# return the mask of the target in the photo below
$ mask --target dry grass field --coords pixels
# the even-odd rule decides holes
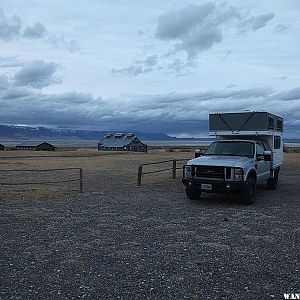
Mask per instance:
[[[193,156],[192,152],[180,150],[173,152],[154,150],[147,154],[133,153],[102,153],[89,149],[81,149],[74,151],[42,152],[2,151],[0,155],[0,169],[21,169],[84,168],[84,194],[79,194],[79,182],[50,185],[30,185],[15,187],[0,187],[0,299],[282,299],[285,292],[299,292],[300,214],[300,153],[287,153],[284,167],[281,172],[278,191],[268,191],[264,185],[258,187],[256,204],[249,206],[242,205],[233,196],[206,195],[199,201],[187,200],[180,178],[182,173],[178,170],[177,179],[171,179],[171,171],[144,176],[142,186],[136,186],[138,164],[173,159],[189,158]],[[71,171],[35,174],[28,173],[0,173],[0,181],[8,183],[27,181],[62,180],[69,178],[78,178],[78,174]],[[155,170],[149,166],[147,170]]]

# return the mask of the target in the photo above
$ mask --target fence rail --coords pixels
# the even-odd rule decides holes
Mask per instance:
[[[79,171],[79,177],[75,179],[68,179],[48,181],[41,181],[35,182],[35,181],[13,182],[1,182],[0,180],[0,186],[9,186],[30,185],[48,185],[62,183],[74,182],[78,182],[79,180],[79,189],[80,193],[83,193],[83,169],[81,168],[54,168],[52,169],[0,169],[0,173],[31,173],[44,173],[48,172],[67,171]]]
[[[168,171],[172,170],[172,178],[175,179],[176,179],[176,170],[181,169],[181,167],[177,167],[177,162],[182,161],[187,161],[191,159],[192,158],[188,158],[186,159],[182,159],[168,160],[156,162],[148,163],[143,164],[139,165],[138,169],[138,173],[137,184],[139,187],[142,183],[142,176],[144,175],[162,172]],[[165,168],[152,171],[143,172],[143,168],[146,166],[163,164],[167,164],[165,163],[172,163],[172,167]]]

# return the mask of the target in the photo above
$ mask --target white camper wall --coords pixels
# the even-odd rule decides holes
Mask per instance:
[[[272,153],[273,151],[273,168],[280,167],[283,163],[284,159],[283,144],[282,135],[280,134],[276,135],[274,135],[273,138]],[[277,149],[275,139],[281,140],[280,141],[280,148]]]

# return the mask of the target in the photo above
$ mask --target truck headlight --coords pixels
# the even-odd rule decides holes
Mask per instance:
[[[243,181],[243,169],[239,168],[235,168],[234,171],[234,181]]]
[[[189,178],[192,177],[192,167],[190,166],[185,166],[185,178]]]

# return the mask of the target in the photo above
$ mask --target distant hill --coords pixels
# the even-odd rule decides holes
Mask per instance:
[[[109,131],[76,130],[66,129],[56,129],[41,127],[13,126],[15,125],[0,125],[0,140],[64,140],[98,140],[104,135]],[[142,140],[176,140],[176,137],[171,137],[165,134],[161,133],[150,133],[134,132]]]
[[[0,141],[11,140],[71,140],[98,140],[109,131],[78,130],[64,129],[57,129],[42,127],[29,127],[25,126],[5,125],[0,125]],[[152,133],[134,132],[141,140],[146,141],[174,141],[195,140],[195,141],[204,139],[190,138],[180,138],[172,137],[166,134],[162,133]],[[300,139],[291,138],[289,139],[284,139],[284,142],[293,143],[299,143]],[[214,138],[205,138],[205,140],[211,140]],[[114,133],[117,131],[110,131]]]

